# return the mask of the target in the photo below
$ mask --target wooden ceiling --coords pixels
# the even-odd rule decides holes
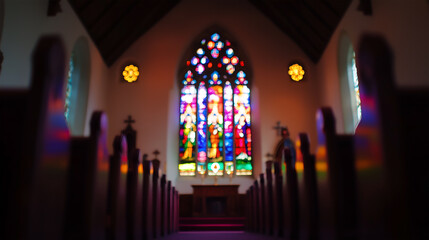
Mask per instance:
[[[108,66],[112,65],[126,50],[130,45],[146,32],[174,7],[181,0],[68,0],[98,48],[104,60]],[[352,0],[248,0],[274,23],[281,30],[297,43],[313,62],[317,62],[320,58],[335,29]]]

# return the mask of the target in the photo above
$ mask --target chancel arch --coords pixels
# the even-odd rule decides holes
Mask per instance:
[[[347,34],[343,32],[340,37],[339,41],[338,58],[338,62],[340,86],[344,128],[345,133],[354,133],[356,128],[361,120],[361,103],[359,89],[359,82],[356,65],[355,51],[351,42]]]
[[[179,110],[179,176],[185,176],[206,175],[211,176],[234,175],[253,175],[252,127],[251,106],[251,74],[246,57],[239,49],[238,44],[222,31],[212,30],[202,34],[190,48],[182,61],[178,76],[180,93]]]
[[[87,39],[84,37],[80,37],[76,42],[71,53],[69,61],[69,70],[66,78],[65,111],[65,115],[70,131],[72,135],[83,135],[85,123],[87,108],[88,93],[89,87],[90,65],[89,45]]]

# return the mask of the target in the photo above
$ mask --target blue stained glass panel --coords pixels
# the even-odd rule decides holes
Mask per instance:
[[[204,82],[201,82],[198,91],[198,128],[197,126],[198,134],[198,142],[197,165],[197,170],[199,174],[205,174],[206,170],[207,152],[206,153],[207,143],[207,118],[206,120],[207,112],[207,90]]]
[[[228,80],[225,84],[224,91],[224,97],[225,101],[224,106],[224,110],[225,114],[224,117],[225,127],[224,125],[225,131],[224,129],[225,135],[225,161],[233,161],[234,157],[233,148],[233,96],[232,87],[229,81]],[[226,168],[228,175],[228,170],[232,170],[234,169]]]

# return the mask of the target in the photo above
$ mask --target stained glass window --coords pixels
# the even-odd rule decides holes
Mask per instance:
[[[71,58],[70,56],[69,65],[69,69],[67,77],[66,93],[65,100],[64,113],[66,120],[66,121],[70,128],[70,108],[71,104],[72,86],[72,74],[74,70],[74,65],[73,56],[73,52]]]
[[[357,72],[356,61],[355,52],[353,51],[352,61],[351,65],[352,77],[352,85],[351,89],[352,93],[351,96],[356,99],[351,102],[355,102],[355,110],[354,108],[355,114],[354,120],[355,128],[356,128],[361,119],[362,115],[361,114],[361,102],[359,90],[359,82]]]
[[[180,108],[179,157],[179,172],[181,176],[191,176],[204,174],[221,176],[225,174],[252,175],[252,142],[251,119],[250,90],[246,76],[246,66],[242,56],[238,56],[236,51],[230,42],[217,32],[202,39],[189,57],[185,62],[184,75],[180,76],[181,80]]]

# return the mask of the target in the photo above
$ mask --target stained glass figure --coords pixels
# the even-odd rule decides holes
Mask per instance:
[[[198,142],[197,165],[197,172],[200,174],[205,174],[206,172],[207,152],[206,154],[207,142],[207,122],[206,118],[207,114],[207,90],[204,82],[201,82],[198,91],[198,124],[197,128],[198,134]]]
[[[234,171],[234,156],[233,147],[234,149],[233,142],[233,133],[234,135],[233,128],[234,128],[233,123],[233,94],[232,87],[229,81],[227,81],[224,88],[225,94],[224,92],[225,106],[224,108],[225,112],[224,120],[225,124],[225,130],[224,128],[225,134],[225,170],[226,174],[231,175]]]
[[[251,134],[250,103],[250,89],[245,85],[237,85],[234,90],[234,137],[235,145],[236,167],[236,175],[251,175],[252,173],[251,155],[252,151],[251,138]]]
[[[219,163],[220,168],[217,175],[223,175],[223,89],[221,85],[217,85],[209,87],[208,92],[208,114],[207,118],[208,128],[208,163],[209,175],[213,175],[213,171],[211,169],[211,164],[215,162]]]
[[[181,94],[180,117],[180,133],[179,155],[180,159],[179,168],[180,175],[186,175],[191,176],[195,175],[196,166],[195,165],[196,130],[196,90],[195,86],[191,85],[187,85],[182,88]]]

